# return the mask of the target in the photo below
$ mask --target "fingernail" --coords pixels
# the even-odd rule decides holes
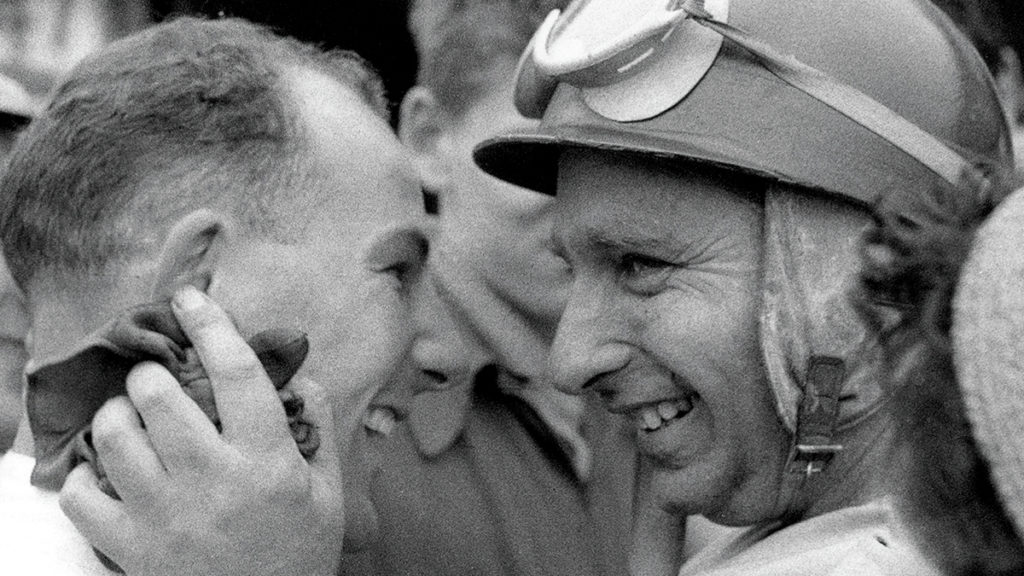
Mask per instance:
[[[192,285],[187,285],[177,291],[173,299],[173,303],[180,309],[184,311],[193,311],[205,305],[208,297]]]

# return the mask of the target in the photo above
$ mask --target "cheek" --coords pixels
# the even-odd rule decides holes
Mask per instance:
[[[410,317],[393,288],[382,283],[369,283],[360,297],[348,298],[343,302],[337,302],[333,313],[321,318],[321,344],[324,348],[323,360],[318,368],[317,378],[329,388],[336,407],[336,413],[348,428],[354,427],[378,390],[396,377],[411,345]]]
[[[712,292],[664,297],[660,306],[650,306],[644,310],[644,324],[648,327],[643,331],[645,344],[674,375],[695,388],[713,410],[715,417],[722,411],[737,412],[747,411],[762,403],[761,389],[766,387],[761,361],[758,332],[757,304],[747,295],[728,296],[725,291]]]
[[[681,349],[710,360],[732,357],[741,352],[745,353],[751,348],[756,347],[758,326],[757,310],[758,306],[751,294],[722,291],[721,287],[710,286],[706,289],[696,290],[684,288],[663,295],[641,306],[640,323],[647,328],[643,329],[650,342],[671,342],[672,349]]]

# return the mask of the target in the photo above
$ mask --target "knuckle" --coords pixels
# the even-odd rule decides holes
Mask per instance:
[[[123,418],[123,410],[119,403],[108,402],[95,416],[92,425],[92,437],[93,445],[100,454],[107,454],[121,451],[125,437],[126,424]]]
[[[183,556],[194,550],[201,549],[204,544],[202,538],[207,531],[200,528],[207,524],[202,520],[202,516],[186,513],[174,515],[165,520],[168,535],[167,542],[173,556]]]
[[[70,473],[58,495],[58,502],[61,509],[68,518],[74,520],[82,516],[83,503],[88,498],[89,494],[88,484],[83,478],[78,468]]]
[[[262,379],[268,379],[267,374],[256,358],[254,354],[237,354],[229,358],[225,358],[220,366],[216,369],[216,376],[220,379],[236,382],[247,382]]]
[[[208,304],[196,310],[190,312],[183,326],[194,341],[200,341],[208,337],[211,333],[215,333],[223,328],[229,321]]]
[[[163,409],[168,401],[167,394],[171,392],[178,387],[177,381],[165,368],[153,362],[144,362],[133,368],[126,379],[126,388],[132,404],[141,412],[145,408],[155,407]]]
[[[188,313],[186,317],[182,318],[182,327],[194,344],[198,347],[202,347],[211,341],[222,340],[233,333],[238,338],[233,324],[224,312],[211,301],[201,307]]]

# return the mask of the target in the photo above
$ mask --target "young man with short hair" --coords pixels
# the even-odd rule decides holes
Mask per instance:
[[[282,561],[297,572],[334,570],[343,539],[367,540],[374,532],[364,461],[361,418],[376,391],[395,378],[415,335],[412,323],[427,246],[419,190],[409,160],[388,127],[379,82],[356,55],[319,51],[240,20],[206,21],[182,18],[110,44],[78,65],[17,144],[0,185],[0,229],[13,276],[28,294],[33,330],[30,372],[66,355],[127,306],[173,298],[172,308],[208,374],[220,421],[217,429],[161,364],[142,362],[127,378],[127,395],[111,399],[98,411],[90,434],[103,469],[121,499],[97,490],[97,471],[82,463],[64,482],[63,508],[93,544],[129,573],[149,573],[156,568],[188,574],[218,565],[256,574]],[[27,484],[34,463],[41,476],[27,425],[2,463],[4,563],[28,562],[32,572],[105,573],[88,547],[57,510],[57,493]],[[292,383],[321,434],[321,448],[307,463],[299,454],[273,387],[231,325],[247,337],[267,329],[288,328],[305,331],[311,351]],[[177,525],[197,540],[307,532],[316,536],[285,553],[221,546],[206,566],[176,556],[172,561],[147,553],[148,537],[170,512],[193,515]],[[230,519],[248,521],[236,532],[195,520],[211,506],[236,503]],[[29,401],[29,421],[60,419],[61,414],[39,414],[43,403]],[[177,435],[172,442],[144,442],[143,428]],[[135,489],[142,479],[162,484],[143,496]],[[202,483],[211,477],[225,482],[220,491]],[[111,535],[129,536],[129,546],[116,546]],[[235,339],[210,347],[211,334]],[[91,512],[104,515],[99,522],[83,521]],[[182,472],[190,466],[202,467],[204,475]],[[338,464],[347,466],[344,485]]]

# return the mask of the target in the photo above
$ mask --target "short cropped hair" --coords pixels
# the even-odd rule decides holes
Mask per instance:
[[[182,18],[150,28],[109,45],[81,62],[54,91],[47,106],[23,133],[0,176],[0,241],[14,278],[24,289],[38,271],[45,269],[75,274],[99,268],[128,255],[144,235],[168,224],[168,217],[216,201],[235,210],[245,225],[261,233],[272,233],[276,226],[274,194],[297,179],[312,178],[312,163],[303,159],[306,126],[285,78],[288,70],[307,69],[325,74],[356,93],[380,118],[388,118],[381,81],[356,54],[340,51],[326,53],[243,20]]]
[[[492,88],[494,64],[506,59],[514,63],[529,42],[537,28],[551,10],[564,8],[569,0],[414,0],[410,16],[410,29],[415,39],[419,58],[418,83],[431,89],[438,97],[441,106],[453,116],[459,117],[484,93]]]

